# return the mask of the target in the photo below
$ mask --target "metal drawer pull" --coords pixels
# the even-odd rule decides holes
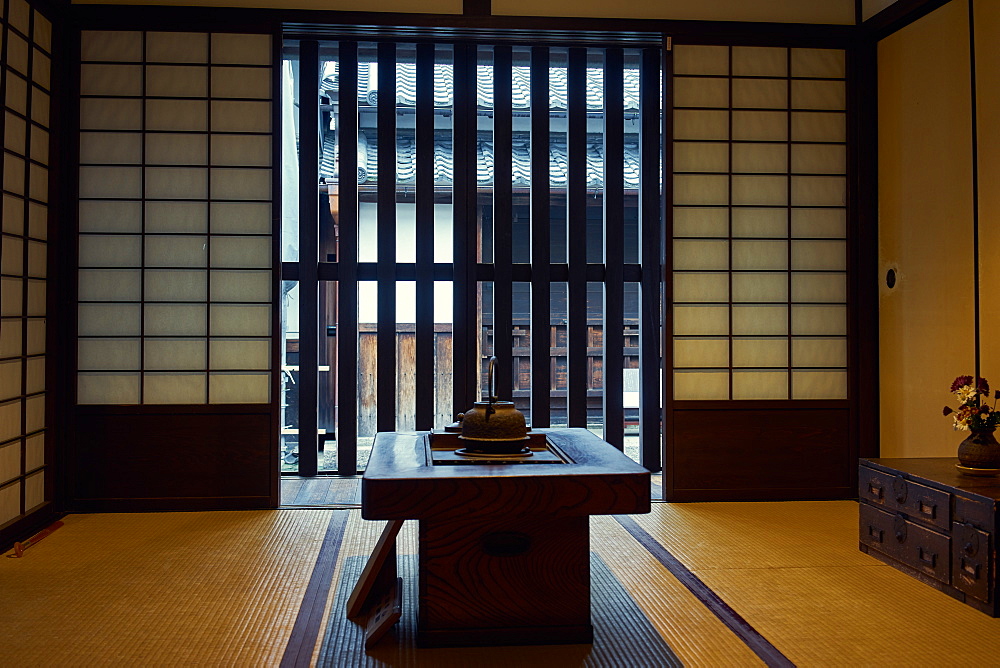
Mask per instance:
[[[936,504],[930,502],[923,499],[921,499],[919,503],[919,511],[924,515],[932,519],[936,518]]]
[[[879,543],[883,542],[884,531],[881,529],[871,525],[869,525],[869,536]]]
[[[869,491],[872,496],[877,499],[883,499],[884,491],[884,487],[875,483],[873,480],[869,484]]]
[[[968,562],[963,556],[961,559],[961,570],[963,575],[970,577],[975,580],[979,579],[980,564],[978,563]]]
[[[928,565],[933,568],[936,564],[937,553],[927,552],[921,547],[919,549],[919,557],[920,561]]]

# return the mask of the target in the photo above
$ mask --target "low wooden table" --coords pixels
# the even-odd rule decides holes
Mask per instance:
[[[650,510],[650,472],[584,428],[533,431],[534,463],[485,463],[455,459],[452,451],[465,445],[452,434],[379,432],[362,482],[362,516],[369,520],[419,520],[419,568],[418,643],[425,646],[591,643],[589,515],[646,513]]]

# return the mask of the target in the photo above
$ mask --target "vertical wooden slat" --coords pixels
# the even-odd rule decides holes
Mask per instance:
[[[340,42],[339,47],[338,114],[337,123],[339,150],[338,180],[339,190],[339,239],[337,251],[338,273],[337,376],[337,472],[342,475],[355,475],[357,471],[357,424],[358,302],[357,279],[358,244],[358,196],[357,177],[358,107],[357,100],[358,70],[357,66],[358,46],[356,42]]]
[[[550,198],[549,79],[549,48],[537,46],[531,49],[530,97],[531,113],[530,167],[531,175],[530,199],[531,257],[531,426],[536,427],[548,427],[550,422],[551,358],[550,273]]]
[[[660,332],[660,342],[662,354],[662,424],[663,440],[662,455],[663,459],[662,498],[667,499],[674,489],[672,474],[674,458],[673,445],[673,368],[674,364],[673,347],[673,303],[672,281],[673,253],[672,249],[673,231],[673,190],[671,186],[673,174],[673,143],[674,139],[673,110],[673,67],[672,38],[665,37],[661,54],[662,80],[660,92],[663,103],[663,112],[660,120],[662,165],[659,177],[664,185],[661,194],[661,207],[663,218],[660,234],[661,295]]]
[[[496,46],[493,51],[494,147],[494,195],[493,199],[494,215],[494,296],[493,319],[494,323],[493,348],[499,362],[495,372],[497,395],[505,400],[511,400],[513,393],[513,378],[514,368],[512,331],[513,327],[512,264],[512,198],[512,133],[513,121],[512,98],[512,51],[510,46]]]
[[[640,463],[651,471],[660,471],[660,396],[659,305],[662,268],[660,264],[660,233],[661,223],[659,166],[660,158],[660,49],[646,48],[641,51],[640,76],[640,127],[639,240],[641,271],[640,295],[639,350],[639,393]]]
[[[300,337],[299,370],[299,427],[298,442],[300,475],[313,476],[317,474],[318,462],[317,410],[318,388],[318,204],[317,198],[319,151],[319,54],[317,41],[309,40],[300,42],[300,81],[298,106],[299,122],[299,301]]]
[[[453,364],[453,413],[462,412],[470,407],[477,394],[479,369],[477,352],[475,323],[477,287],[475,275],[476,203],[476,51],[474,44],[456,44],[454,56],[453,177],[453,288],[454,302],[452,354]]]
[[[623,135],[624,129],[623,78],[624,56],[622,48],[608,48],[605,54],[604,89],[604,239],[605,291],[603,326],[604,349],[603,368],[604,440],[623,450],[623,361],[624,339],[623,331],[624,287],[623,273],[624,249],[623,231],[624,225],[624,146]]]
[[[569,277],[568,281],[567,368],[568,381],[567,394],[567,418],[569,427],[587,427],[587,395],[589,375],[587,367],[587,280],[586,275],[587,253],[587,205],[586,194],[587,172],[587,137],[586,88],[587,48],[574,47],[568,50],[567,93],[567,153],[568,163],[567,186],[568,262]]]
[[[416,156],[415,160],[416,180],[415,186],[416,192],[416,287],[415,376],[418,381],[415,388],[415,429],[428,430],[434,426],[434,384],[423,381],[433,377],[434,371],[434,124],[434,65],[435,45],[427,43],[416,45],[416,117],[415,122]]]
[[[377,407],[376,419],[378,431],[394,431],[396,427],[396,278],[395,274],[396,262],[396,75],[396,45],[392,42],[383,42],[378,45],[378,68],[377,135],[378,139],[377,186],[377,334]]]

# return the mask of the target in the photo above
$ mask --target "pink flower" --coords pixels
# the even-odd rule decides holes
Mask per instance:
[[[967,385],[971,385],[972,381],[972,376],[968,375],[957,377],[952,384],[951,388],[951,392],[955,392],[962,387]]]

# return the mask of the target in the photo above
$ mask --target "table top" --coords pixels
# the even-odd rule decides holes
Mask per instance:
[[[429,460],[429,432],[383,432],[378,434],[362,481],[362,514],[365,519],[416,519],[527,515],[574,516],[596,514],[629,514],[650,512],[650,472],[584,428],[532,430],[543,435],[570,460],[563,464],[494,464],[432,465]]]
[[[973,476],[962,473],[955,467],[959,459],[952,457],[941,458],[881,458],[861,459],[862,464],[867,463],[875,468],[888,472],[899,472],[934,483],[1000,501],[1000,476]]]

